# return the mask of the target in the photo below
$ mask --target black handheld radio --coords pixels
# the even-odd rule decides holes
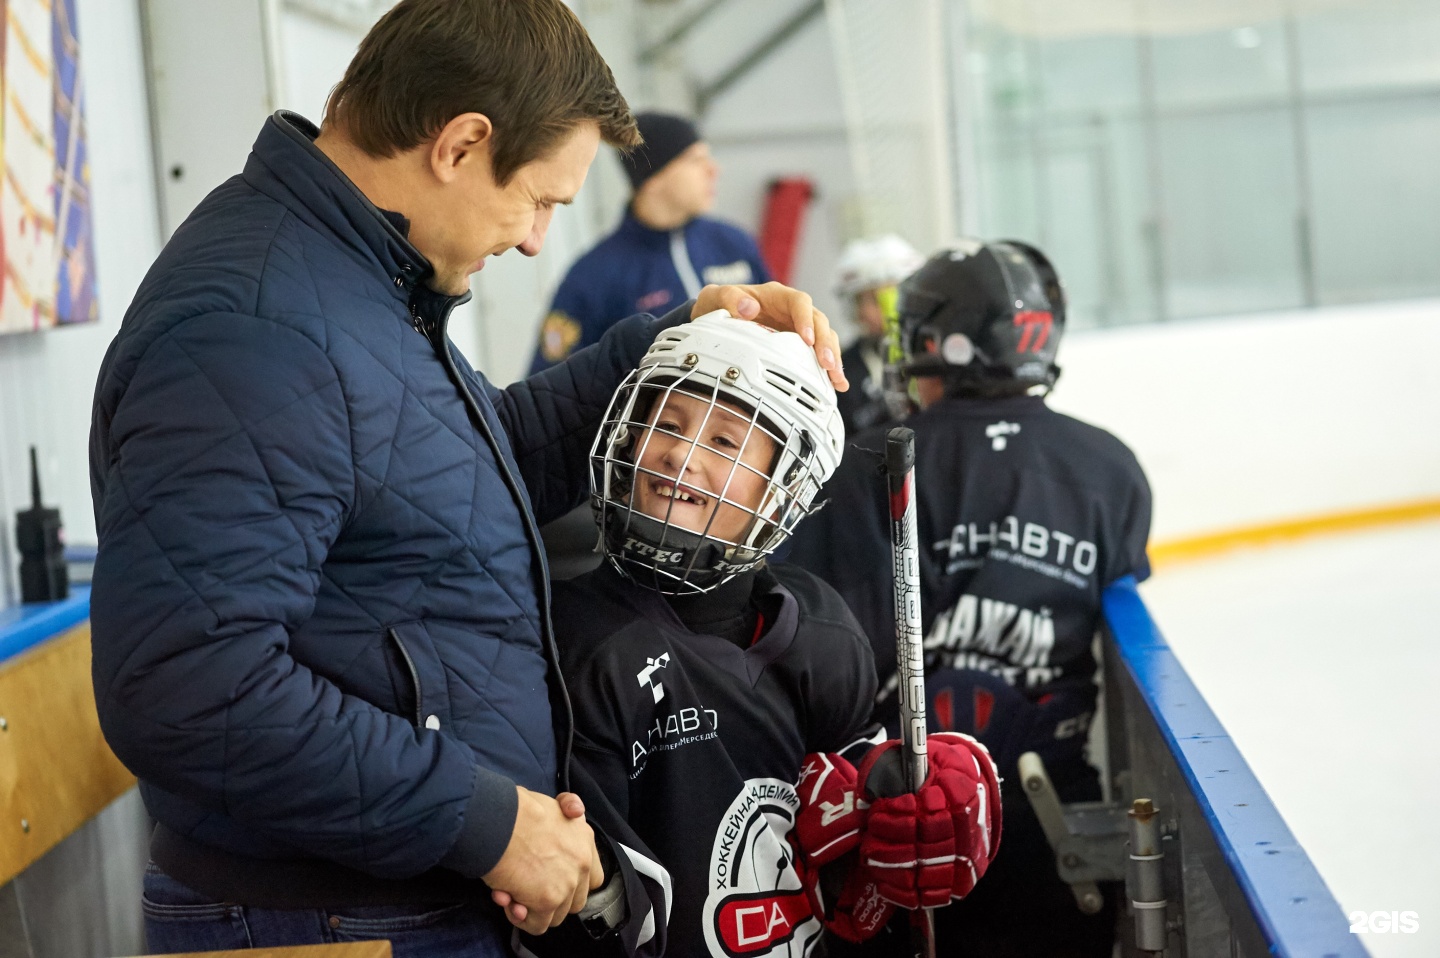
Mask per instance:
[[[57,601],[68,597],[68,573],[65,561],[61,519],[59,509],[42,507],[42,502],[36,449],[30,448],[32,508],[17,512],[16,523],[18,546],[21,557],[20,572],[22,601],[27,603]]]

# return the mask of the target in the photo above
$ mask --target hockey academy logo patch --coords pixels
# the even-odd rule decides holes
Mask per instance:
[[[722,818],[713,845],[709,872],[710,886],[704,907],[703,926],[708,949],[713,958],[800,958],[808,953],[820,937],[821,924],[812,914],[793,863],[792,851],[786,837],[793,827],[800,804],[793,785],[775,778],[749,779]]]

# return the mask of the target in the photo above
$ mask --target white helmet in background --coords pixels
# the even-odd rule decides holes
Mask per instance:
[[[834,283],[837,295],[849,297],[868,290],[897,285],[923,264],[924,258],[902,238],[892,233],[880,237],[854,240],[846,245],[837,264]]]
[[[618,386],[590,452],[592,501],[605,552],[613,566],[630,580],[669,595],[705,592],[762,563],[812,510],[816,494],[838,465],[844,448],[844,433],[833,388],[811,349],[796,333],[778,332],[735,318],[722,309],[660,333],[635,370]]]

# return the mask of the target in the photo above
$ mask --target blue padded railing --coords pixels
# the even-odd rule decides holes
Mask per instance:
[[[1125,577],[1106,590],[1103,599],[1104,613],[1121,657],[1198,804],[1272,952],[1287,958],[1348,958],[1370,954],[1350,930],[1346,916],[1235,745],[1162,636],[1139,595],[1133,577]]]
[[[86,620],[89,615],[90,586],[73,586],[68,598],[58,602],[25,604],[0,608],[0,663],[27,650],[40,642],[64,632]]]

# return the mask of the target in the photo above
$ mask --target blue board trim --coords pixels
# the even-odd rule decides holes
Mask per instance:
[[[86,586],[73,586],[69,598],[58,602],[25,604],[0,608],[0,663],[76,626],[88,619],[90,604],[90,588]]]
[[[1369,955],[1358,937],[1350,932],[1346,916],[1231,739],[1165,641],[1141,599],[1133,577],[1123,578],[1107,589],[1103,597],[1104,612],[1120,654],[1205,817],[1274,954],[1291,958],[1349,958]]]

